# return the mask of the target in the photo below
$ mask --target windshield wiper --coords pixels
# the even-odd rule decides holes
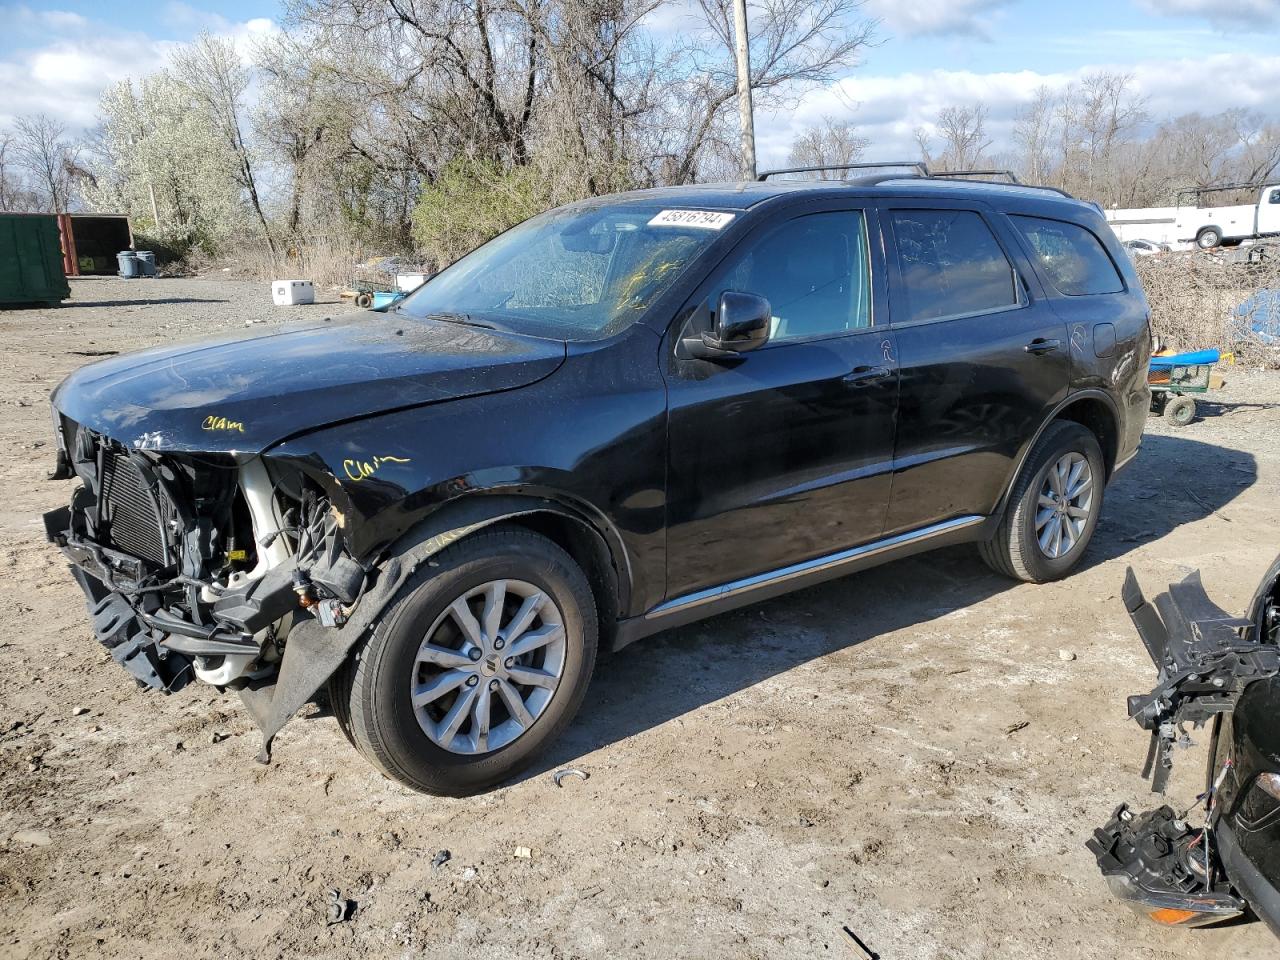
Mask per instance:
[[[429,313],[424,319],[490,329],[497,329],[496,325],[475,319],[468,314],[447,312]]]

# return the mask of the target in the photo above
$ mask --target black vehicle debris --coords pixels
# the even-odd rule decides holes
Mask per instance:
[[[1188,810],[1178,811],[1168,805],[1138,814],[1123,803],[1087,843],[1113,893],[1138,913],[1164,925],[1203,926],[1239,916],[1250,908],[1280,934],[1280,750],[1274,722],[1280,700],[1280,564],[1279,560],[1265,575],[1245,617],[1233,617],[1210,601],[1196,571],[1149,602],[1143,596],[1132,570],[1128,570],[1122,593],[1125,606],[1159,674],[1152,692],[1128,698],[1128,713],[1150,736],[1143,773],[1156,793],[1165,793],[1176,750],[1193,746],[1189,732],[1213,722],[1205,788]],[[1239,717],[1266,716],[1264,725],[1239,723]],[[1202,824],[1193,827],[1190,815],[1203,805]]]

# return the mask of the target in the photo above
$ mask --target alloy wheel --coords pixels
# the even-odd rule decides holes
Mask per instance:
[[[423,732],[438,746],[453,753],[472,755],[488,753],[510,744],[527,730],[550,703],[560,683],[565,664],[566,640],[563,616],[553,599],[542,589],[520,580],[493,580],[469,589],[451,602],[430,627],[418,651],[410,680],[410,695],[414,714]]]
[[[1038,497],[1035,519],[1035,530],[1039,547],[1047,558],[1056,559],[1064,556],[1072,550],[1081,539],[1089,521],[1094,501],[1092,472],[1087,457],[1077,452],[1068,452],[1050,466]]]

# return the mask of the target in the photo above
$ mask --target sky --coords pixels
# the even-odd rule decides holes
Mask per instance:
[[[864,0],[863,14],[879,20],[876,42],[856,68],[829,85],[809,92],[793,109],[757,114],[758,151],[762,167],[783,163],[795,133],[826,118],[851,119],[872,143],[866,154],[876,159],[915,158],[915,129],[929,124],[944,106],[985,102],[989,108],[988,133],[1000,148],[1007,145],[1016,113],[1042,84],[1059,89],[1094,69],[1129,72],[1155,120],[1191,111],[1215,112],[1231,107],[1248,107],[1280,121],[1280,0]],[[0,127],[8,126],[14,115],[43,111],[78,129],[91,126],[99,93],[108,83],[159,69],[176,46],[206,29],[244,42],[273,29],[283,15],[278,2],[243,0],[213,5],[162,0],[132,0],[127,6],[40,0],[0,8]],[[682,14],[677,4],[652,26],[657,31],[679,30]]]

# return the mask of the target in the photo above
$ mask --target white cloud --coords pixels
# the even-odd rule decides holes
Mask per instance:
[[[1164,16],[1203,17],[1220,26],[1238,29],[1272,24],[1280,17],[1280,0],[1138,0],[1138,5],[1153,14]]]
[[[11,126],[15,116],[45,112],[77,132],[94,126],[99,98],[105,87],[127,78],[135,79],[164,67],[179,42],[155,39],[140,31],[123,29],[66,11],[38,11],[21,7],[0,7],[0,17],[10,28],[11,49],[0,58],[0,89],[6,92],[0,100],[0,130]],[[216,14],[205,14],[187,5],[172,3],[165,12],[175,25],[184,18],[192,34],[204,30],[231,37],[243,57],[248,53],[252,40],[278,28],[271,20],[262,17],[235,24]]]
[[[1093,70],[1106,69],[1132,73],[1136,91],[1147,98],[1148,113],[1157,120],[1194,111],[1212,113],[1233,107],[1251,108],[1280,120],[1280,103],[1273,92],[1280,88],[1280,56],[1226,55],[1145,61],[1134,64],[1100,64],[1058,74],[1029,71],[981,73],[970,71],[931,70],[890,76],[856,74],[806,96],[796,110],[757,118],[757,131],[762,167],[783,165],[795,134],[827,116],[854,121],[861,135],[872,140],[866,156],[871,159],[912,159],[919,153],[913,135],[917,128],[929,126],[943,107],[981,103],[988,107],[987,133],[994,141],[993,152],[1009,148],[1016,115],[1042,84],[1058,90]]]
[[[947,34],[986,37],[994,15],[1002,8],[1011,4],[1014,0],[868,0],[867,10],[875,16],[881,18],[889,29],[896,34],[910,36]]]

